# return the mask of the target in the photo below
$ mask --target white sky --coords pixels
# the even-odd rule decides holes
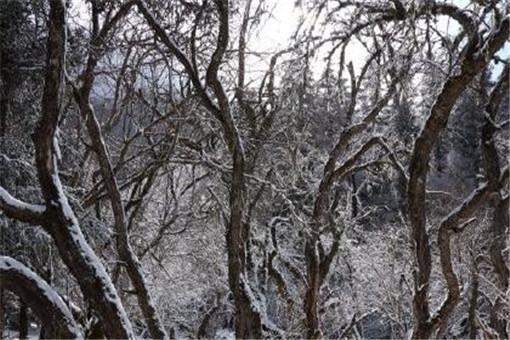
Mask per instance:
[[[250,36],[247,42],[248,50],[254,50],[258,52],[266,52],[273,53],[289,46],[291,36],[295,31],[300,20],[303,15],[301,8],[295,7],[295,0],[266,0],[272,10],[272,16],[265,19],[265,20],[255,33]],[[356,70],[362,67],[367,55],[363,47],[354,40],[350,45],[346,52],[346,63],[352,61]],[[84,0],[71,0],[74,10],[80,13],[84,20],[83,24],[87,25],[89,16],[88,7]],[[439,18],[438,25],[443,30],[454,34],[458,31],[459,27],[455,21],[443,16]],[[247,73],[254,72],[253,76],[259,72],[264,71],[268,65],[260,65],[260,60],[256,60],[252,59],[250,65],[250,57],[248,57],[247,64]],[[452,0],[454,4],[462,8],[467,6],[470,2],[469,0]],[[510,44],[505,47],[499,56],[506,57],[510,56]],[[257,1],[253,1],[252,8],[257,5]],[[316,69],[315,72],[321,72],[322,70]],[[269,57],[264,61],[269,62]],[[499,68],[503,68],[500,63]],[[313,63],[319,65],[322,63]]]
[[[294,6],[295,0],[280,0],[273,6],[272,17],[268,18],[260,32],[257,43],[261,45],[262,48],[269,50],[277,50],[286,47],[290,37],[297,27],[297,24],[302,14],[300,10]]]

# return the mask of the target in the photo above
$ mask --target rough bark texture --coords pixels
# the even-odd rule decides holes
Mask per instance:
[[[217,106],[211,99],[192,64],[182,51],[178,48],[162,27],[158,23],[143,1],[137,0],[137,6],[155,34],[183,66],[201,99],[204,106],[221,124],[226,143],[232,157],[232,173],[229,197],[230,215],[226,231],[228,263],[228,272],[229,286],[234,296],[235,310],[235,330],[237,338],[261,338],[263,335],[262,331],[263,321],[251,287],[249,285],[246,274],[246,265],[245,242],[247,236],[244,232],[244,222],[246,191],[244,176],[246,171],[245,158],[245,153],[240,135],[230,109],[229,101],[221,83],[218,78],[218,71],[229,42],[229,3],[225,0],[219,0],[215,1],[219,19],[219,29],[216,46],[207,69],[206,82],[217,100]]]
[[[20,339],[27,339],[28,337],[29,326],[28,313],[28,308],[26,303],[25,302],[28,298],[20,299],[20,301],[18,319],[18,335]]]
[[[483,164],[488,181],[494,186],[494,182],[499,178],[501,174],[500,161],[494,139],[494,136],[497,128],[494,124],[498,113],[500,104],[508,95],[510,71],[510,66],[507,64],[503,71],[501,76],[489,96],[485,111],[486,117],[486,122],[482,128],[481,141]],[[491,227],[491,238],[492,240],[489,251],[492,264],[497,277],[496,287],[502,292],[506,292],[509,287],[509,278],[508,257],[504,253],[508,236],[508,228],[510,223],[509,214],[508,197],[503,198],[499,191],[494,193],[490,202],[493,212]],[[493,317],[491,321],[491,327],[495,329],[503,339],[509,337],[506,330],[507,320],[498,316],[502,303],[501,298],[498,298],[494,305]]]
[[[0,137],[4,137],[6,133],[8,125],[8,121],[11,109],[11,104],[12,96],[14,92],[14,80],[12,66],[9,62],[9,56],[7,52],[3,48],[0,52],[0,77],[1,81],[0,92]]]
[[[228,275],[230,288],[234,296],[236,311],[235,326],[237,338],[262,338],[262,319],[256,301],[252,301],[254,297],[246,275],[246,265],[245,242],[248,236],[244,234],[244,220],[246,193],[244,174],[245,174],[245,154],[240,136],[231,113],[227,96],[218,78],[218,70],[229,41],[229,10],[228,1],[216,0],[216,4],[220,18],[220,24],[216,47],[206,74],[207,82],[212,88],[219,103],[221,120],[233,162],[229,202],[230,208],[230,218],[228,223],[226,236],[227,242],[228,265],[229,271]]]
[[[363,154],[380,142],[378,138],[371,138],[337,168],[337,162],[340,156],[345,153],[351,141],[361,132],[365,130],[373,123],[380,112],[387,104],[396,89],[400,76],[396,76],[393,80],[385,96],[379,100],[361,122],[351,125],[344,130],[340,136],[337,143],[329,155],[328,161],[325,165],[322,178],[315,199],[310,231],[305,244],[305,254],[307,274],[307,284],[304,301],[304,309],[306,320],[306,338],[317,338],[321,337],[319,309],[320,295],[320,290],[339,247],[339,238],[332,229],[334,240],[329,253],[320,256],[319,249],[321,245],[319,231],[326,221],[326,213],[329,209],[329,197],[333,184],[344,178],[353,168]]]
[[[93,110],[91,106],[84,97],[79,97],[86,102],[80,102],[80,107],[86,121],[87,127],[93,147],[99,162],[102,175],[110,200],[115,221],[114,225],[115,229],[117,251],[121,260],[124,264],[131,281],[135,290],[139,305],[148,327],[151,338],[160,339],[168,338],[153,303],[144,278],[144,274],[140,262],[132,249],[129,242],[125,211],[121,196],[110,160],[108,152],[101,131],[100,125],[96,118]]]
[[[82,116],[85,121],[92,146],[99,162],[100,170],[113,211],[117,250],[120,260],[124,263],[126,270],[135,290],[139,305],[148,327],[150,336],[155,339],[165,339],[167,335],[156,310],[145,281],[142,267],[136,255],[133,251],[129,243],[127,223],[125,209],[110,158],[108,150],[103,137],[100,124],[97,119],[93,108],[90,102],[90,95],[95,76],[95,68],[104,49],[103,44],[108,33],[128,12],[130,8],[134,5],[134,1],[127,1],[103,27],[100,31],[94,30],[86,68],[81,77],[83,84],[79,89],[74,88],[74,93]],[[93,16],[97,17],[97,8],[93,4]]]
[[[73,318],[71,312],[53,289],[47,285],[45,281],[19,262],[9,257],[0,256],[0,279],[5,289],[9,290],[21,298],[22,302],[20,306],[20,332],[19,337],[22,339],[26,338],[28,329],[27,306],[35,313],[42,324],[44,331],[43,338],[58,339],[82,338],[81,330]]]
[[[413,302],[413,313],[415,321],[413,332],[413,338],[429,338],[434,329],[430,317],[429,303],[427,296],[429,285],[431,269],[431,253],[428,233],[426,229],[426,201],[425,192],[430,158],[433,147],[437,142],[441,133],[446,127],[450,113],[453,107],[462,93],[473,80],[487,65],[491,58],[503,45],[508,37],[510,18],[505,18],[496,32],[479,48],[480,38],[477,33],[467,32],[472,34],[464,55],[460,62],[460,69],[459,73],[448,78],[431,109],[430,115],[415,142],[409,169],[410,176],[408,186],[408,207],[411,230],[411,234],[417,265],[415,273],[415,282]]]
[[[58,173],[57,160],[55,156],[56,140],[55,136],[61,111],[61,105],[63,94],[63,80],[65,60],[66,30],[66,10],[65,3],[61,0],[50,0],[49,24],[49,32],[47,46],[47,62],[42,103],[42,113],[33,138],[36,150],[36,164],[41,191],[43,195],[46,208],[42,210],[19,201],[14,205],[10,205],[8,201],[2,201],[1,208],[14,218],[21,217],[22,221],[41,225],[52,237],[64,262],[78,282],[83,293],[100,316],[108,336],[114,338],[134,338],[131,326],[115,289],[103,266],[86,241],[79,226],[75,215],[70,207],[62,187]]]
[[[474,190],[468,198],[441,222],[438,233],[438,245],[440,253],[440,263],[442,272],[447,288],[447,297],[437,312],[432,318],[428,327],[431,335],[436,329],[440,329],[440,334],[444,334],[448,321],[449,317],[460,300],[460,288],[459,281],[453,269],[451,250],[450,244],[451,234],[455,232],[461,232],[465,226],[471,222],[469,219],[479,208],[485,201],[489,195],[500,188],[502,183],[507,180],[508,174],[508,168],[504,173],[502,178],[500,178],[492,185],[486,183]],[[467,220],[463,225],[462,222]]]
[[[4,302],[5,304],[4,295],[4,291],[3,284],[0,279],[0,340],[1,338],[2,340],[5,327],[5,313]]]
[[[469,301],[468,318],[467,322],[468,334],[469,339],[476,339],[477,330],[476,323],[476,312],[478,304],[479,288],[479,258],[474,258],[472,261],[471,275],[470,294]]]

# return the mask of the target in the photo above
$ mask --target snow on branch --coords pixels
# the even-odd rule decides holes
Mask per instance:
[[[79,339],[83,338],[82,331],[74,319],[71,312],[57,292],[35,273],[17,260],[6,256],[0,256],[0,279],[4,287],[20,297],[36,314],[39,319],[42,323],[42,336],[46,338],[52,338]]]
[[[476,219],[470,218],[486,200],[487,196],[494,190],[498,190],[498,187],[494,187],[485,182],[473,191],[464,201],[442,220],[438,233],[438,242],[440,253],[440,260],[442,273],[447,285],[448,291],[447,297],[432,319],[432,325],[441,325],[445,324],[460,298],[460,291],[459,282],[453,268],[450,241],[452,232],[460,232],[461,230]],[[499,186],[502,186],[509,174],[508,167],[503,170],[503,173],[499,180]]]
[[[15,198],[7,192],[4,188],[0,187],[0,209],[7,216],[23,222],[39,225],[43,223],[44,219],[44,214],[46,209],[44,205],[39,205],[26,203]]]

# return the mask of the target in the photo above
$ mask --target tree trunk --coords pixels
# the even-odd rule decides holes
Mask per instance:
[[[89,93],[85,87],[82,92],[77,95],[78,102],[82,116],[85,120],[89,135],[100,166],[100,170],[109,196],[115,221],[114,225],[116,233],[116,246],[120,259],[125,265],[126,270],[133,285],[137,296],[139,305],[148,327],[150,336],[155,339],[163,339],[168,337],[160,320],[145,281],[143,270],[139,261],[132,249],[129,243],[125,211],[113,168],[110,161],[110,157],[101,131],[101,127],[96,117],[93,109],[89,101]]]
[[[100,316],[104,325],[108,337],[115,338],[134,338],[130,323],[110,278],[101,262],[85,240],[75,215],[70,206],[63,190],[58,173],[56,154],[57,142],[55,136],[61,112],[61,104],[63,97],[63,79],[65,62],[66,30],[66,8],[63,0],[50,0],[49,31],[47,46],[47,64],[42,102],[42,114],[33,137],[36,150],[36,160],[39,182],[46,206],[46,217],[42,224],[45,229],[52,237],[58,249],[62,259],[79,284],[83,294]]]
[[[0,90],[0,137],[4,137],[7,131],[9,117],[11,109],[11,102],[14,90],[15,85],[14,80],[15,82],[14,66],[11,61],[11,57],[9,51],[4,48],[0,49],[0,77],[1,81]]]
[[[27,339],[28,337],[28,329],[29,325],[28,318],[28,313],[27,306],[21,298],[20,301],[20,305],[18,319],[19,324],[18,326],[19,338],[22,339]]]
[[[415,142],[409,167],[408,202],[409,219],[411,227],[411,238],[417,264],[414,276],[415,284],[413,302],[413,312],[415,324],[412,338],[429,338],[434,328],[431,321],[427,294],[429,289],[431,269],[431,252],[428,233],[426,227],[426,199],[425,192],[431,154],[442,133],[446,127],[450,113],[459,97],[476,76],[487,66],[491,56],[501,48],[508,37],[510,18],[505,18],[501,23],[499,28],[481,48],[478,45],[480,38],[476,32],[466,32],[471,34],[466,51],[460,63],[460,73],[447,79],[433,105],[429,117]]]
[[[481,133],[481,144],[484,170],[489,183],[494,183],[501,176],[500,160],[494,138],[496,128],[493,123],[497,116],[501,102],[508,93],[510,82],[510,66],[507,64],[504,69],[501,76],[490,95],[485,109],[487,117]],[[508,232],[508,228],[510,223],[509,214],[509,200],[507,196],[504,200],[499,192],[495,192],[490,202],[493,209],[492,221],[490,227],[491,239],[492,241],[489,249],[490,257],[497,279],[496,286],[503,294],[509,289],[509,279],[508,256],[505,255],[505,250],[507,246]],[[507,320],[498,316],[503,303],[501,297],[498,297],[495,302],[491,314],[490,326],[498,332],[500,337],[507,338]]]
[[[10,112],[10,99],[12,95],[12,90],[10,81],[9,76],[7,72],[2,72],[2,85],[0,88],[0,137],[4,137],[6,134],[8,123],[8,119]],[[0,65],[0,69],[3,69],[3,65]]]
[[[490,255],[493,266],[498,278],[497,286],[501,295],[509,290],[509,281],[508,256],[504,255],[507,248],[508,231],[508,227],[510,223],[509,214],[509,198],[507,197],[504,199],[498,201],[496,205],[493,217],[492,227],[492,243],[490,249]],[[504,317],[499,317],[505,304],[502,297],[498,296],[494,304],[490,326],[497,331],[500,337],[504,339],[508,337],[507,329],[508,319]]]
[[[359,204],[357,196],[357,192],[358,188],[355,175],[354,174],[350,176],[350,179],[352,187],[351,205],[352,207],[352,216],[353,218],[357,217],[359,208],[358,206]]]
[[[319,258],[317,246],[317,240],[313,239],[306,242],[305,249],[305,254],[307,270],[307,286],[305,294],[304,306],[306,319],[306,328],[307,330],[306,337],[311,339],[320,338],[321,334],[319,324],[319,312],[318,308],[319,302],[320,285],[319,272]]]
[[[478,260],[475,256],[472,260],[471,277],[471,288],[470,286],[471,294],[469,300],[468,318],[467,322],[468,334],[469,339],[476,339],[477,330],[476,323],[476,311],[478,306],[479,286],[479,272],[477,260]]]
[[[243,216],[245,201],[244,162],[244,157],[239,140],[234,144],[233,157],[233,163],[232,178],[230,192],[230,218],[227,228],[227,233],[226,237],[227,241],[228,269],[229,285],[234,297],[236,311],[235,320],[235,325],[236,337],[242,339],[257,339],[262,338],[262,322],[259,307],[254,300],[254,295],[251,291],[246,273],[245,234],[244,236]]]
[[[120,259],[125,265],[126,270],[135,289],[139,305],[148,327],[151,338],[160,339],[168,338],[155,308],[144,278],[144,274],[140,263],[129,243],[126,217],[121,195],[118,186],[113,168],[110,161],[110,157],[101,131],[101,127],[95,115],[95,113],[90,103],[90,92],[94,78],[94,66],[98,61],[90,55],[87,69],[83,78],[88,80],[80,90],[75,89],[75,94],[82,116],[85,121],[90,139],[100,167],[101,174],[107,190],[115,221],[114,225],[116,233],[116,246]]]
[[[0,256],[0,279],[8,290],[20,297],[19,328],[19,336],[21,340],[27,338],[29,325],[28,318],[28,306],[35,313],[41,323],[42,337],[51,338],[82,338],[81,331],[67,306],[60,297],[45,281],[32,271],[19,262],[11,258],[4,256]]]
[[[3,339],[3,335],[5,327],[5,312],[4,305],[6,302],[6,298],[5,300],[4,293],[3,283],[4,282],[0,281],[0,339]]]

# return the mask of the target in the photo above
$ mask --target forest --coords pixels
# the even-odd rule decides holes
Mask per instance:
[[[510,100],[510,2],[506,0],[0,0],[0,339],[505,339],[510,337],[510,236],[509,226]]]

